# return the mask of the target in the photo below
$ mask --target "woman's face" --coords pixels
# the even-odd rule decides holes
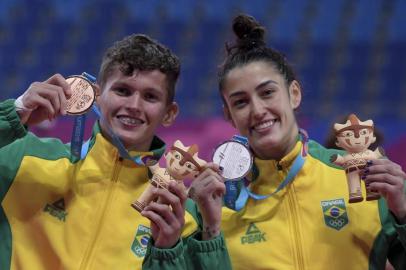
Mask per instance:
[[[280,159],[290,151],[295,145],[298,129],[294,113],[294,110],[300,105],[301,99],[301,91],[300,86],[297,81],[293,81],[288,88],[284,77],[270,64],[263,61],[255,61],[233,69],[226,75],[222,92],[226,103],[224,109],[225,116],[239,131],[242,135],[247,137],[250,145],[258,158],[265,159]]]

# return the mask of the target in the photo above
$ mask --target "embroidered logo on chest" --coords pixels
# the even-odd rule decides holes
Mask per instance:
[[[61,221],[65,222],[66,221],[66,217],[68,213],[65,210],[65,203],[64,198],[62,198],[56,201],[51,204],[46,204],[46,205],[43,210],[43,211],[48,213]]]
[[[147,248],[148,243],[151,236],[151,229],[143,225],[139,225],[133,242],[131,248],[131,249],[134,253],[136,256],[141,258],[145,256]]]
[[[256,223],[250,223],[244,236],[241,237],[241,244],[253,244],[259,242],[265,242],[266,240],[265,236],[266,234],[260,231],[256,225],[254,224]]]
[[[327,226],[337,230],[341,230],[349,221],[347,213],[344,199],[334,199],[336,200],[321,201],[321,205],[325,223]]]

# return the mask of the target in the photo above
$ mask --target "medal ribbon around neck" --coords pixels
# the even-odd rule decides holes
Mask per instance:
[[[308,153],[308,136],[306,131],[302,129],[299,129],[299,134],[302,145],[300,153],[296,157],[286,177],[280,184],[275,191],[268,195],[262,195],[256,194],[250,191],[249,187],[248,187],[243,184],[239,195],[236,201],[235,200],[235,205],[234,210],[238,211],[242,209],[246,204],[249,197],[255,200],[262,200],[270,197],[274,195],[291,183],[302,168],[305,162],[306,157]]]
[[[139,154],[132,157],[128,152],[121,141],[108,124],[106,121],[107,127],[106,131],[112,140],[112,144],[117,148],[121,157],[126,159],[131,160],[138,166],[151,166],[157,163],[164,151],[164,148],[161,148],[151,151],[151,154],[147,153]],[[75,116],[73,129],[71,141],[71,154],[82,160],[87,156],[89,149],[90,139],[83,143],[83,139],[86,119],[86,114],[81,114],[83,115]],[[94,103],[92,108],[100,122],[101,121],[105,121],[98,107]],[[91,82],[95,83],[97,78],[85,72],[81,74]]]

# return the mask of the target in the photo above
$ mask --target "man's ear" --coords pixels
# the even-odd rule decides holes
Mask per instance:
[[[102,91],[100,85],[99,86],[96,82],[93,86],[94,87],[95,95],[95,101],[96,105],[100,108],[100,102]]]
[[[95,92],[96,97],[100,96],[101,94],[101,90],[100,86],[96,83],[94,84],[93,85]]]
[[[294,110],[298,108],[300,106],[301,102],[302,95],[301,92],[301,87],[299,83],[295,80],[293,81],[292,81],[289,87],[290,104]]]
[[[176,118],[179,112],[179,108],[177,103],[176,102],[172,102],[169,106],[168,104],[166,111],[167,110],[161,122],[161,123],[164,127],[168,127],[172,125]]]
[[[233,127],[236,128],[234,121],[233,121],[229,110],[227,105],[223,104],[223,114],[226,121],[230,122]]]

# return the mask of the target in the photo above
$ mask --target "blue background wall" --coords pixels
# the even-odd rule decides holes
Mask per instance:
[[[406,139],[406,15],[406,1],[396,0],[303,0],[270,1],[178,0],[167,1],[149,0],[100,1],[58,0],[46,1],[38,0],[1,0],[0,5],[0,99],[16,97],[27,89],[31,82],[44,80],[56,72],[66,76],[86,71],[97,75],[103,51],[115,41],[130,33],[145,33],[167,45],[181,57],[182,71],[176,98],[182,109],[179,124],[200,121],[202,126],[221,117],[221,102],[218,95],[216,76],[217,68],[223,57],[225,40],[231,41],[231,18],[242,11],[256,17],[268,30],[268,44],[284,52],[295,68],[304,90],[304,99],[298,117],[302,126],[306,127],[313,138],[323,141],[330,127],[341,115],[354,112],[363,119],[372,118],[385,135],[385,148],[399,148],[397,155],[406,151],[401,143]],[[69,125],[71,119],[60,119],[58,124],[42,126],[49,135],[57,134],[62,125]],[[221,127],[202,129],[221,133]]]

